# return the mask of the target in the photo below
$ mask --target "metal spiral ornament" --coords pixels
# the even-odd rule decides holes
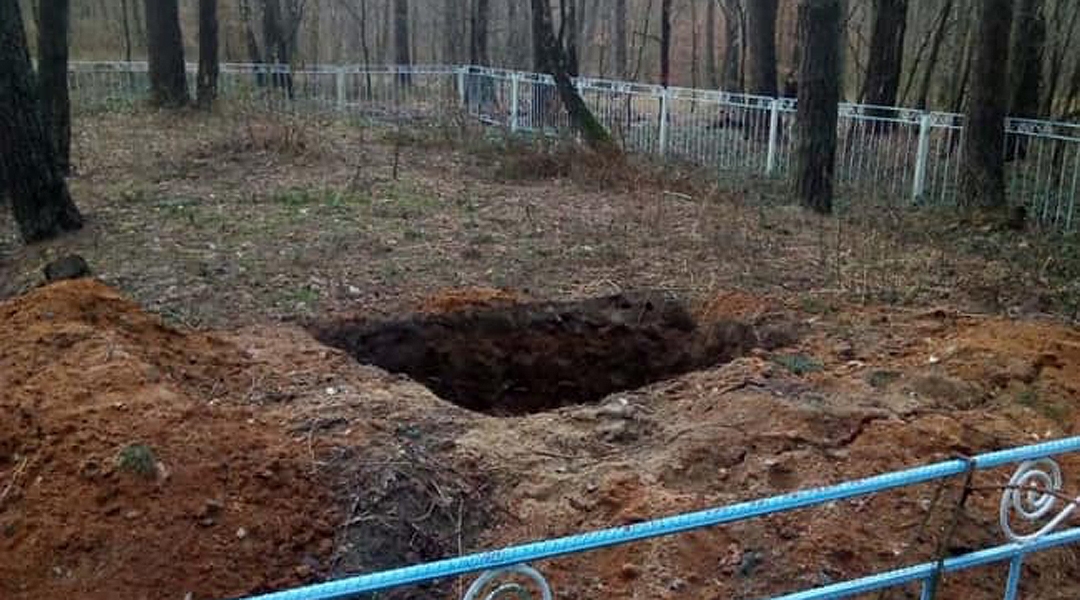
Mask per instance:
[[[485,572],[469,586],[462,600],[477,600],[481,598],[481,594],[495,582],[501,579],[515,576],[519,579],[524,579],[534,584],[540,595],[540,600],[553,600],[553,593],[547,581],[539,571],[527,565],[519,565]],[[515,582],[510,581],[499,585],[482,597],[485,600],[497,600],[501,598],[510,598],[516,600],[532,600],[533,596],[528,586]]]
[[[1043,458],[1022,463],[1010,480],[1001,500],[1000,509],[1000,524],[1007,538],[1014,542],[1029,542],[1047,534],[1058,528],[1080,506],[1080,497],[1072,501],[1064,500],[1065,506],[1054,516],[1050,516],[1062,501],[1063,480],[1060,466],[1053,459]],[[1017,533],[1012,526],[1013,516],[1033,524],[1044,523],[1036,530],[1029,533]]]

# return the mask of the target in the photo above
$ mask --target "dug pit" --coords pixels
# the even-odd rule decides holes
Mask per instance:
[[[444,314],[426,314],[390,321],[345,320],[313,326],[313,334],[323,343],[349,352],[358,361],[412,377],[446,400],[474,411],[503,416],[528,414],[570,405],[596,402],[609,395],[730,361],[759,345],[753,326],[731,320],[698,324],[683,302],[666,294],[640,292],[573,302],[525,303],[493,308],[468,308]]]

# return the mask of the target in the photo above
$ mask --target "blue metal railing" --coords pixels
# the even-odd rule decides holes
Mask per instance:
[[[775,600],[803,600],[837,598],[922,581],[924,598],[930,598],[931,581],[941,573],[949,573],[996,562],[1011,561],[1005,600],[1015,600],[1024,555],[1080,542],[1080,527],[1053,533],[1076,509],[1080,499],[1063,502],[1061,472],[1051,457],[1080,451],[1080,436],[1056,441],[980,455],[970,459],[956,459],[835,485],[628,525],[364,575],[253,597],[247,600],[331,600],[473,573],[485,573],[485,582],[502,569],[537,580],[546,598],[550,593],[539,574],[526,567],[528,563],[775,514],[876,493],[1021,462],[1017,472],[1006,487],[1001,507],[1002,526],[1012,543],[937,562],[921,564],[781,597]],[[1012,510],[1031,521],[1043,519],[1062,501],[1064,508],[1035,534],[1016,535],[1008,524]],[[472,588],[466,599],[475,597]]]

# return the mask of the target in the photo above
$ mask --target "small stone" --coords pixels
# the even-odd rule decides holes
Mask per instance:
[[[241,539],[241,540],[247,537],[248,533],[248,531],[243,527],[239,527],[237,530],[235,536],[236,534],[237,539]]]
[[[639,566],[628,563],[622,566],[620,570],[620,577],[627,580],[637,579],[641,574],[641,570]]]
[[[687,584],[685,580],[680,578],[676,578],[669,583],[669,589],[673,591],[679,591],[685,588]]]
[[[205,527],[211,527],[216,524],[216,520],[210,517],[206,517],[199,521],[200,526]]]
[[[199,517],[204,518],[212,518],[218,516],[224,508],[222,503],[213,499],[208,499],[205,503],[199,514]]]
[[[136,519],[142,515],[142,512],[138,510],[130,510],[124,513],[124,518],[130,520]]]
[[[53,261],[47,264],[44,269],[45,278],[49,282],[53,282],[62,280],[83,278],[91,275],[90,269],[85,259],[78,255],[72,254]]]
[[[295,567],[295,572],[298,577],[302,579],[306,579],[310,577],[312,573],[312,568],[308,565],[302,564]]]

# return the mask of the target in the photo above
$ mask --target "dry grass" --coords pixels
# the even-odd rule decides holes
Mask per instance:
[[[39,283],[43,263],[62,252],[81,252],[102,279],[125,290],[151,308],[189,325],[212,325],[357,310],[391,313],[411,308],[440,288],[470,286],[512,288],[549,298],[581,297],[635,288],[666,288],[697,297],[732,287],[793,297],[807,306],[827,307],[835,298],[917,305],[948,304],[969,311],[1049,312],[1076,317],[1080,254],[1073,240],[972,226],[949,214],[920,212],[861,201],[838,218],[820,218],[793,206],[776,183],[727,180],[691,167],[655,164],[584,153],[564,141],[527,142],[502,133],[455,126],[382,127],[364,123],[236,111],[210,116],[195,113],[161,114],[136,109],[131,113],[82,115],[76,120],[74,194],[90,221],[84,232],[30,248],[19,245],[5,213],[0,248],[0,296],[15,294]]]

